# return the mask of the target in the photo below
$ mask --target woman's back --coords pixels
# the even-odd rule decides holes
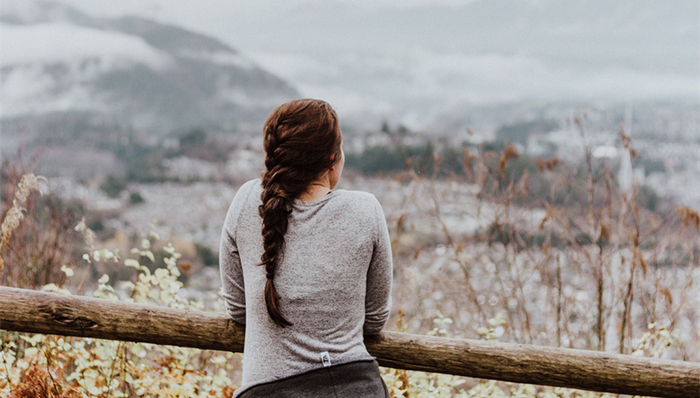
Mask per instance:
[[[312,202],[294,201],[285,237],[283,255],[275,273],[274,280],[283,315],[293,326],[280,327],[273,322],[268,314],[263,291],[268,278],[259,265],[263,251],[262,222],[259,212],[262,189],[260,180],[254,180],[242,185],[227,214],[221,243],[223,292],[228,313],[238,322],[246,324],[246,339],[242,389],[329,365],[323,362],[324,357],[333,365],[354,361],[371,359],[363,344],[363,334],[377,334],[386,322],[390,309],[390,293],[392,272],[390,242],[381,206],[373,195],[356,191],[335,190]]]

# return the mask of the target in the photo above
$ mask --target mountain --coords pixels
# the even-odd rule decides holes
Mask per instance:
[[[11,7],[0,16],[2,35],[2,64],[0,71],[2,86],[2,131],[5,139],[13,133],[37,134],[41,137],[55,133],[69,135],[80,129],[134,129],[155,134],[164,134],[196,127],[233,130],[249,124],[260,123],[273,107],[280,103],[299,96],[298,92],[283,80],[267,72],[240,53],[216,39],[178,27],[134,16],[126,16],[114,19],[91,17],[67,6],[37,1],[26,7]]]

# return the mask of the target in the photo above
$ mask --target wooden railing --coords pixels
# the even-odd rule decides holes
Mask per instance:
[[[471,377],[635,395],[676,398],[700,398],[700,363],[664,360],[601,352],[483,341],[443,338],[392,332],[384,332],[376,336],[365,336],[366,347],[381,365],[394,368],[451,374]],[[0,330],[85,337],[158,344],[237,352],[242,352],[244,343],[244,328],[222,314],[177,309],[4,287],[0,287]]]

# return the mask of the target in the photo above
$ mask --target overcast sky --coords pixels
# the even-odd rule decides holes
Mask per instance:
[[[413,0],[355,0],[351,2],[332,0],[268,0],[246,1],[216,0],[130,0],[108,1],[82,0],[57,0],[89,14],[110,17],[132,14],[182,26],[195,31],[215,36],[297,87],[303,95],[326,99],[346,114],[386,116],[419,127],[446,109],[468,105],[526,101],[613,101],[674,100],[697,101],[699,90],[699,13],[697,0],[449,0],[435,1]],[[27,0],[6,0],[3,7],[21,7]]]

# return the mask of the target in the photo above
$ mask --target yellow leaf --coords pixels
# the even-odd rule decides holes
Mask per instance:
[[[139,269],[140,265],[138,261],[134,259],[128,259],[124,260],[124,265],[128,267],[132,267],[138,269]]]
[[[64,264],[61,268],[61,271],[65,273],[67,277],[70,277],[74,275],[74,271],[70,268],[65,265]]]

